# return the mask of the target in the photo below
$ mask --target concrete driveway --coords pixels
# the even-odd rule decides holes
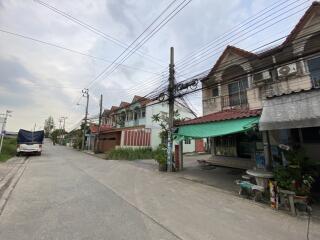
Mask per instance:
[[[104,160],[64,147],[45,144],[43,155],[39,157],[31,157],[21,178],[12,193],[0,217],[0,238],[5,240],[72,239],[131,239],[195,239],[199,240],[212,239],[241,239],[245,240],[252,239],[286,239],[297,240],[306,239],[307,219],[295,218],[269,209],[211,187],[182,179],[173,174],[160,173],[153,169],[137,167],[130,162]],[[309,239],[320,239],[320,222],[311,221]]]

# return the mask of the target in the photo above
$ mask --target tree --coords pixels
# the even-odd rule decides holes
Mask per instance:
[[[51,116],[49,116],[48,119],[45,120],[44,127],[45,137],[50,137],[51,134],[55,126],[53,117]]]
[[[161,128],[159,135],[163,143],[166,145],[168,137],[169,129],[169,119],[168,114],[158,113],[159,114],[154,114],[152,117],[152,121],[158,123]],[[180,121],[183,121],[184,119],[185,118],[181,118],[180,114],[177,109],[174,112],[174,124]]]
[[[65,143],[61,140],[63,140],[63,136],[67,134],[67,132],[65,130],[61,129],[56,129],[52,131],[51,136],[50,136],[52,141],[55,143],[58,143],[63,144]]]

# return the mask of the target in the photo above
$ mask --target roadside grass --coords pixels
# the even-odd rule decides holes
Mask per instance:
[[[4,162],[11,158],[12,157],[16,155],[16,149],[17,139],[15,138],[4,138],[3,143],[2,151],[0,155],[0,162]]]
[[[155,151],[152,150],[152,148],[117,148],[119,149],[114,149],[108,152],[106,152],[106,159],[119,160],[129,160],[148,159],[153,159]]]

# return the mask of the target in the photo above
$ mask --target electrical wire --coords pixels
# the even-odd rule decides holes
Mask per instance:
[[[48,9],[49,9],[77,24],[98,35],[104,38],[105,39],[110,41],[118,46],[122,47],[123,48],[127,48],[128,46],[127,44],[115,38],[110,35],[105,33],[98,29],[84,22],[57,8],[52,6],[45,2],[38,0],[33,0],[37,3],[40,4]],[[164,66],[158,62],[162,61],[156,58],[149,55],[142,51],[136,53],[141,56],[146,57],[153,62],[161,66]]]
[[[93,83],[94,83],[100,78],[109,70],[108,75],[109,75],[115,71],[118,67],[118,65],[113,66],[113,64],[124,55],[125,55],[120,61],[120,63],[122,63],[128,59],[131,55],[145,44],[150,38],[148,38],[144,37],[142,41],[143,41],[143,44],[140,44],[139,40],[142,35],[155,24],[158,19],[167,11],[176,0],[172,1],[165,10],[161,12],[159,16],[141,33],[128,47],[115,59],[114,63],[111,64],[104,68],[102,72],[95,77],[88,85],[88,87],[91,87]],[[171,15],[171,16],[163,25],[163,20],[153,29],[158,29],[157,31],[153,33],[153,35],[148,34],[147,36],[151,36],[151,37],[158,31],[179,12],[187,5],[183,5],[181,9],[178,8],[184,3],[188,0],[183,0],[178,6],[178,7],[174,8],[174,10],[164,19],[168,19],[166,18]],[[130,49],[130,48],[135,45],[134,50],[130,50]],[[191,2],[193,0],[189,0],[187,4]],[[175,13],[174,16],[170,14]],[[138,42],[138,44],[136,46],[135,43]],[[129,49],[130,51],[129,52],[128,54],[127,52]]]
[[[238,40],[234,43],[231,43],[234,45],[243,41],[271,27],[278,23],[283,21],[301,12],[307,8],[308,7],[304,7],[304,8],[298,10],[293,13],[292,13],[287,16],[283,17],[282,18],[283,14],[284,13],[277,15],[277,16],[273,18],[273,20],[279,18],[277,17],[282,17],[281,19],[277,20],[277,21],[270,24],[254,32],[247,36],[244,35],[248,33],[247,32],[242,34],[236,38],[234,39]],[[190,68],[190,65],[193,64],[193,66],[209,59],[212,57],[212,52],[221,49],[221,44],[214,49],[203,56],[199,59],[195,59],[188,63],[186,64],[184,64],[179,68],[181,72],[182,71],[187,68]],[[291,11],[297,9],[294,7],[286,11],[287,13]],[[260,25],[255,27],[256,30],[259,26],[262,26],[270,22],[265,22],[267,23],[260,24]],[[241,37],[244,36],[246,37],[239,39],[239,37]],[[310,0],[305,1],[306,2]]]
[[[245,22],[238,27],[234,27],[236,28],[232,31],[229,31],[228,34],[223,34],[222,36],[206,45],[206,46],[197,51],[196,54],[194,54],[183,59],[177,62],[177,65],[180,65],[188,60],[195,57],[200,57],[197,55],[202,55],[208,52],[213,45],[213,47],[220,46],[222,42],[223,43],[233,38],[234,39],[240,33],[244,32],[244,31],[249,29],[252,27],[257,27],[257,23],[259,23],[263,21],[270,22],[266,20],[282,10],[285,9],[290,6],[292,7],[294,3],[301,1],[302,0],[295,0],[294,2],[286,1],[285,1],[280,4],[278,4],[263,14],[259,15],[248,22],[245,21]],[[288,3],[283,7],[272,13],[266,16],[263,15],[267,13],[268,13],[284,3]],[[250,23],[251,23],[255,20],[261,18],[262,16],[263,18],[256,22],[248,26],[246,25]],[[303,4],[310,0],[308,0],[301,3]],[[247,26],[246,28],[242,29],[243,26]],[[213,43],[218,43],[214,45],[213,44]],[[219,41],[217,40],[222,39]],[[298,6],[293,6],[296,7]]]
[[[285,6],[276,12],[280,12],[279,11],[284,9],[288,6],[290,5],[287,5]],[[242,26],[244,26],[249,23],[253,21],[252,20],[246,23],[247,24],[242,24]],[[302,5],[303,4],[307,2],[308,1],[305,1],[301,4],[301,2],[298,6]],[[276,7],[285,3],[284,1],[282,4],[277,4]],[[275,14],[274,12],[273,14],[269,14],[268,17],[270,17],[274,14]],[[292,9],[290,10],[295,9],[295,7],[298,7],[296,6],[291,8]],[[272,11],[275,7],[274,5],[273,9],[272,7],[271,9]],[[294,3],[299,1],[300,0],[296,1],[298,0],[294,1]],[[241,41],[246,40],[244,39],[248,39],[246,38],[241,40]],[[267,11],[266,13],[270,12],[271,11]],[[288,12],[289,12],[289,10],[285,11]],[[283,20],[286,19],[285,17]],[[210,58],[213,56],[208,57]],[[185,68],[188,66],[183,67]],[[261,21],[262,20],[258,21],[261,22]],[[250,26],[252,26],[251,24]],[[239,40],[238,42],[240,42]],[[205,60],[207,60],[206,58]]]
[[[14,36],[25,39],[33,41],[46,45],[70,52],[76,54],[88,57],[94,59],[102,61],[111,63],[113,61],[103,58],[99,57],[89,54],[76,50],[72,49],[62,46],[52,43],[41,40],[31,37],[17,33],[16,33],[2,29],[0,29],[0,32],[5,33],[9,35]],[[158,73],[152,72],[148,70],[131,66],[123,64],[120,64],[120,66],[125,68],[139,70],[143,72],[151,73],[155,75],[159,75]]]

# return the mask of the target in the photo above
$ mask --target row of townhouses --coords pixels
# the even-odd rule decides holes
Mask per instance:
[[[112,149],[117,148],[151,147],[152,149],[156,149],[161,143],[165,143],[168,139],[161,139],[160,135],[161,129],[160,123],[153,121],[153,116],[157,114],[165,118],[168,114],[169,109],[167,102],[152,101],[150,99],[138,96],[134,96],[131,102],[121,102],[119,106],[113,106],[109,109],[105,109],[102,115],[102,123],[98,139],[98,125],[91,125],[90,130],[91,133],[87,135],[87,145],[89,150],[94,150],[94,145],[96,140],[98,146],[96,150],[100,152],[106,152]],[[203,141],[201,139],[197,140],[186,140],[184,142],[184,152],[204,151]],[[195,117],[194,113],[186,106],[178,100],[175,104],[175,109],[183,119],[191,119]]]
[[[314,2],[306,12],[291,32],[280,45],[258,52],[252,52],[232,46],[227,46],[206,77],[202,79],[202,96],[203,116],[196,118],[189,109],[178,101],[175,102],[175,108],[185,120],[178,125],[175,135],[177,141],[183,140],[182,152],[201,152],[206,151],[211,153],[214,164],[238,168],[249,169],[253,167],[270,168],[280,163],[281,159],[280,145],[297,146],[303,146],[307,151],[310,158],[318,161],[320,144],[320,2]],[[98,141],[98,151],[105,152],[118,147],[150,147],[154,149],[166,140],[160,138],[161,125],[152,121],[153,114],[168,115],[168,104],[164,102],[157,102],[143,97],[135,96],[130,103],[124,102],[117,106],[104,110],[102,124]],[[91,133],[88,137],[88,147],[92,149],[98,132],[97,126],[91,126]]]
[[[213,161],[217,164],[234,167],[248,169],[257,166],[263,168],[270,168],[278,163],[281,158],[280,149],[282,145],[294,146],[303,146],[310,158],[319,162],[320,136],[320,2],[314,2],[281,45],[266,50],[258,53],[248,51],[232,46],[227,46],[206,78],[202,79],[202,90],[203,116],[180,123],[178,134],[180,139],[191,138],[207,138]]]

